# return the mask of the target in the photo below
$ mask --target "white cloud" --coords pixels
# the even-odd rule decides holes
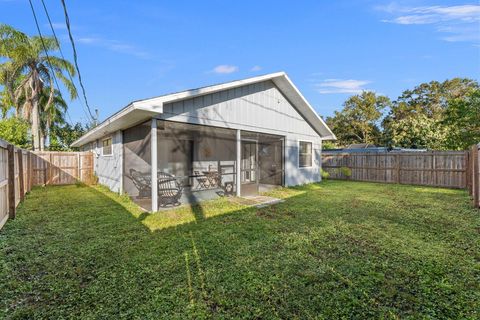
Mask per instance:
[[[382,20],[383,22],[392,23],[403,25],[426,25],[431,24],[436,26],[436,31],[442,33],[447,33],[450,35],[442,38],[445,41],[480,41],[480,31],[479,27],[480,19],[480,5],[433,6],[402,7],[393,3],[387,6],[377,7],[377,9],[386,12],[392,16],[391,18]]]
[[[262,70],[262,67],[258,65],[253,66],[250,70],[250,71],[254,72]]]
[[[53,21],[52,26],[55,30],[66,30],[67,28],[65,24],[66,23],[58,23],[54,22]]]
[[[90,37],[81,37],[76,39],[76,42],[84,44],[90,44],[101,43],[101,39],[100,38]]]
[[[238,66],[230,65],[218,65],[211,71],[218,74],[228,74],[236,72],[239,70]]]
[[[351,94],[357,94],[363,91],[370,91],[364,87],[372,81],[365,80],[358,80],[350,79],[346,80],[342,79],[325,79],[319,83],[315,84],[317,91],[322,94],[334,94],[338,93]]]
[[[152,56],[147,52],[140,49],[132,45],[121,42],[121,41],[106,39],[99,37],[78,37],[75,41],[80,44],[91,45],[102,47],[115,52],[131,55],[143,59],[148,59]]]

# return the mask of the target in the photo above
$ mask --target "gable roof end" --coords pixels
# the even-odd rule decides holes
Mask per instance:
[[[72,143],[72,147],[79,147],[118,130],[122,130],[162,113],[164,104],[230,89],[268,80],[272,81],[323,140],[334,140],[336,137],[323,120],[303,96],[284,72],[279,72],[261,76],[240,80],[174,93],[153,98],[135,101],[111,116],[94,128]]]

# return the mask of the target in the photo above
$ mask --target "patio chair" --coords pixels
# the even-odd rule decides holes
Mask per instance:
[[[133,183],[138,190],[139,192],[138,198],[147,198],[151,197],[151,181],[150,174],[148,173],[143,173],[134,169],[130,169],[130,177],[133,182]]]
[[[206,171],[202,173],[206,174],[205,175],[207,180],[208,180],[208,184],[210,188],[216,188],[220,186],[221,184],[221,178],[219,172],[215,171]]]
[[[176,177],[168,173],[162,172],[158,172],[158,202],[161,207],[164,207],[171,204],[175,206],[180,205],[179,200],[182,194],[183,188],[179,182],[177,181]]]
[[[199,171],[194,171],[194,175],[196,180],[198,183],[198,189],[208,189],[209,187],[209,181],[206,176]]]

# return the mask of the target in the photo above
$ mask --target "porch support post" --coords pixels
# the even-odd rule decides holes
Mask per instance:
[[[153,118],[151,121],[151,140],[150,138],[151,144],[151,184],[152,212],[158,211],[158,186],[157,163],[157,119]]]
[[[237,128],[236,133],[236,183],[236,196],[240,197],[241,193],[241,143],[241,130]]]

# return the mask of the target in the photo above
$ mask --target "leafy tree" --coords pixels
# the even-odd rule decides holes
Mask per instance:
[[[337,144],[335,142],[331,141],[323,141],[322,144],[322,149],[326,150],[327,149],[334,149],[338,148]]]
[[[480,142],[480,89],[473,89],[463,98],[459,98],[451,99],[448,104],[443,122],[443,124],[449,128],[446,145],[449,149],[455,149],[464,150],[472,145]]]
[[[381,137],[381,132],[379,128],[378,123],[382,116],[384,109],[390,105],[389,97],[377,95],[373,92],[364,91],[360,94],[352,96],[345,102],[342,111],[336,111],[333,117],[328,117],[326,121],[337,137],[339,144],[344,145],[355,143],[370,143],[374,144],[379,142]]]
[[[391,113],[397,120],[419,114],[423,114],[430,118],[437,119],[443,118],[443,112],[447,109],[449,100],[463,97],[473,88],[478,88],[478,83],[473,80],[465,78],[454,78],[443,82],[433,81],[427,83],[423,83],[417,86],[412,90],[405,90],[397,100],[392,105]]]
[[[31,148],[31,142],[29,132],[30,127],[28,122],[22,119],[15,117],[11,117],[11,118],[0,120],[0,138],[5,140],[19,147],[26,148]]]
[[[49,150],[56,151],[70,151],[74,150],[70,146],[73,142],[82,136],[86,131],[86,130],[81,123],[78,123],[73,126],[67,123],[62,126],[57,126],[53,127],[50,133],[50,143]]]
[[[75,76],[75,69],[71,63],[52,54],[52,51],[58,50],[58,45],[54,38],[50,37],[44,37],[42,42],[41,38],[36,36],[30,37],[23,33],[9,26],[2,24],[0,27],[0,57],[6,58],[6,61],[0,65],[0,74],[2,75],[0,79],[5,87],[14,106],[17,110],[22,110],[24,114],[31,115],[28,119],[31,123],[31,128],[34,150],[43,149],[44,145],[41,132],[41,119],[40,100],[46,86],[49,88],[48,99],[45,104],[45,110],[48,110],[55,96],[55,92],[53,82],[54,75],[63,83],[69,92],[71,99],[77,98],[77,92],[73,83],[69,80],[65,73]],[[23,104],[18,103],[23,94],[25,98]],[[44,50],[44,46],[49,53],[48,58]]]
[[[446,129],[437,121],[422,114],[420,115],[402,118],[402,119],[393,121],[387,125],[384,135],[389,137],[388,146],[400,146],[408,148],[419,149],[425,148],[430,149],[443,149],[444,145],[443,144],[447,134]]]
[[[473,89],[478,88],[478,84],[475,80],[460,78],[456,78],[442,82],[434,81],[427,83],[423,83],[417,86],[412,90],[405,90],[397,100],[393,102],[390,112],[383,121],[383,140],[386,145],[398,147],[440,149],[459,148],[447,143],[448,133],[450,129],[448,124],[444,120],[446,112],[449,106],[449,101],[457,100],[461,100]]]

